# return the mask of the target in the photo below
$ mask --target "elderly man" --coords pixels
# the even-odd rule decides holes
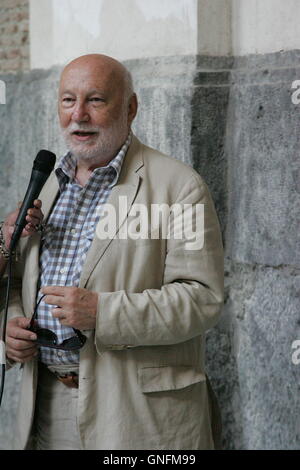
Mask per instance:
[[[118,61],[106,56],[93,54],[80,57],[66,66],[61,76],[58,108],[60,123],[69,151],[60,161],[41,193],[46,224],[44,232],[22,240],[19,247],[23,280],[22,301],[12,304],[7,332],[8,357],[11,362],[22,362],[23,371],[15,443],[15,448],[56,449],[213,449],[215,445],[212,421],[212,401],[204,365],[204,333],[217,322],[223,299],[223,253],[218,221],[206,184],[193,169],[142,144],[131,132],[131,125],[137,113],[137,97],[133,91],[130,74]],[[184,234],[180,237],[176,231],[179,218],[175,215],[161,218],[139,236],[131,234],[137,207],[142,207],[147,219],[156,205],[187,208],[188,224],[197,224],[202,207],[204,211],[203,243],[188,244]],[[108,205],[119,216],[107,218],[109,237],[105,237],[100,226]],[[30,318],[35,308],[31,331],[20,326],[20,316]],[[130,220],[130,230],[125,229]]]

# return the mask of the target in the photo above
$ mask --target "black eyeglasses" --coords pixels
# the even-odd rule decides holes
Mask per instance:
[[[78,330],[74,328],[75,336],[65,339],[62,343],[58,344],[58,339],[56,334],[52,331],[48,329],[44,328],[40,328],[36,326],[35,321],[37,317],[37,313],[38,307],[40,303],[45,296],[44,294],[40,299],[36,306],[29,325],[27,329],[33,332],[37,335],[36,343],[41,346],[68,351],[78,350],[78,349],[82,348],[85,343],[87,338]]]

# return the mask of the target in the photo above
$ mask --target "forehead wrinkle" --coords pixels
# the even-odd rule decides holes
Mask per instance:
[[[94,94],[104,95],[103,91],[99,89],[95,88],[92,89],[87,91],[86,94],[87,96]],[[65,94],[75,95],[77,93],[74,90],[70,89],[65,89],[67,90],[62,90],[61,93],[62,95]]]
[[[85,82],[92,81],[93,83],[92,87],[100,91],[100,88],[106,91],[111,90],[109,91],[121,90],[125,93],[126,73],[126,68],[121,64],[108,61],[103,63],[103,61],[99,59],[99,60],[88,60],[72,62],[66,66],[61,75],[60,84],[60,92],[65,85],[69,89],[68,83],[71,79],[80,84]],[[98,81],[99,87],[97,84]]]

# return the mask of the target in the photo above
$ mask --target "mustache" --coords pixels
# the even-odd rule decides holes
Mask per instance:
[[[100,131],[100,127],[93,127],[88,124],[80,124],[72,123],[64,130],[68,132],[68,133],[81,132],[88,132],[99,133]]]

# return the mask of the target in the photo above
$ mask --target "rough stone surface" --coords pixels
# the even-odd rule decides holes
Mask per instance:
[[[0,77],[6,84],[6,105],[0,105],[0,119],[2,126],[0,145],[1,168],[0,177],[0,215],[15,207],[17,201],[22,200],[30,176],[33,159],[41,148],[51,149],[58,154],[62,152],[62,148],[56,113],[56,92],[58,81],[58,71],[49,72],[32,72],[21,75],[9,75]]]
[[[237,261],[249,263],[260,263],[272,266],[289,265],[300,266],[299,213],[300,201],[299,126],[300,122],[299,108],[291,102],[291,83],[300,76],[299,70],[293,64],[283,72],[278,60],[273,62],[269,58],[263,70],[253,68],[249,72],[236,70],[233,73],[233,84],[231,88],[228,112],[228,121],[238,123],[237,129],[227,135],[227,152],[231,152],[231,156],[228,160],[228,185],[231,189],[228,201],[228,209],[230,216],[228,226],[228,254]]]
[[[140,104],[140,111],[135,126],[136,133],[144,142],[194,166],[204,177],[210,187],[221,222],[226,252],[226,300],[221,321],[207,336],[207,352],[208,372],[221,405],[224,428],[223,443],[225,449],[295,449],[300,447],[299,413],[299,384],[300,366],[292,364],[292,341],[300,339],[299,226],[299,108],[291,103],[291,85],[293,80],[300,79],[299,53],[295,52],[238,58],[182,57],[128,61],[127,65],[134,75]],[[60,137],[56,115],[56,92],[59,69],[48,71],[37,71],[16,75],[0,76],[7,84],[7,105],[0,105],[1,134],[0,141],[0,216],[4,215],[22,198],[28,182],[33,158],[40,148],[47,148],[60,155],[65,149]],[[0,448],[10,448],[18,375],[18,370],[8,372],[0,430]]]
[[[29,69],[29,0],[1,0],[0,5],[0,73],[16,72]]]
[[[299,449],[300,435],[299,365],[294,365],[292,361],[292,342],[300,336],[299,300],[300,270],[289,267],[277,268],[255,265],[239,264],[226,260],[226,300],[222,319],[217,327],[207,334],[207,348],[208,370],[220,402],[223,420],[223,444],[225,449]]]

